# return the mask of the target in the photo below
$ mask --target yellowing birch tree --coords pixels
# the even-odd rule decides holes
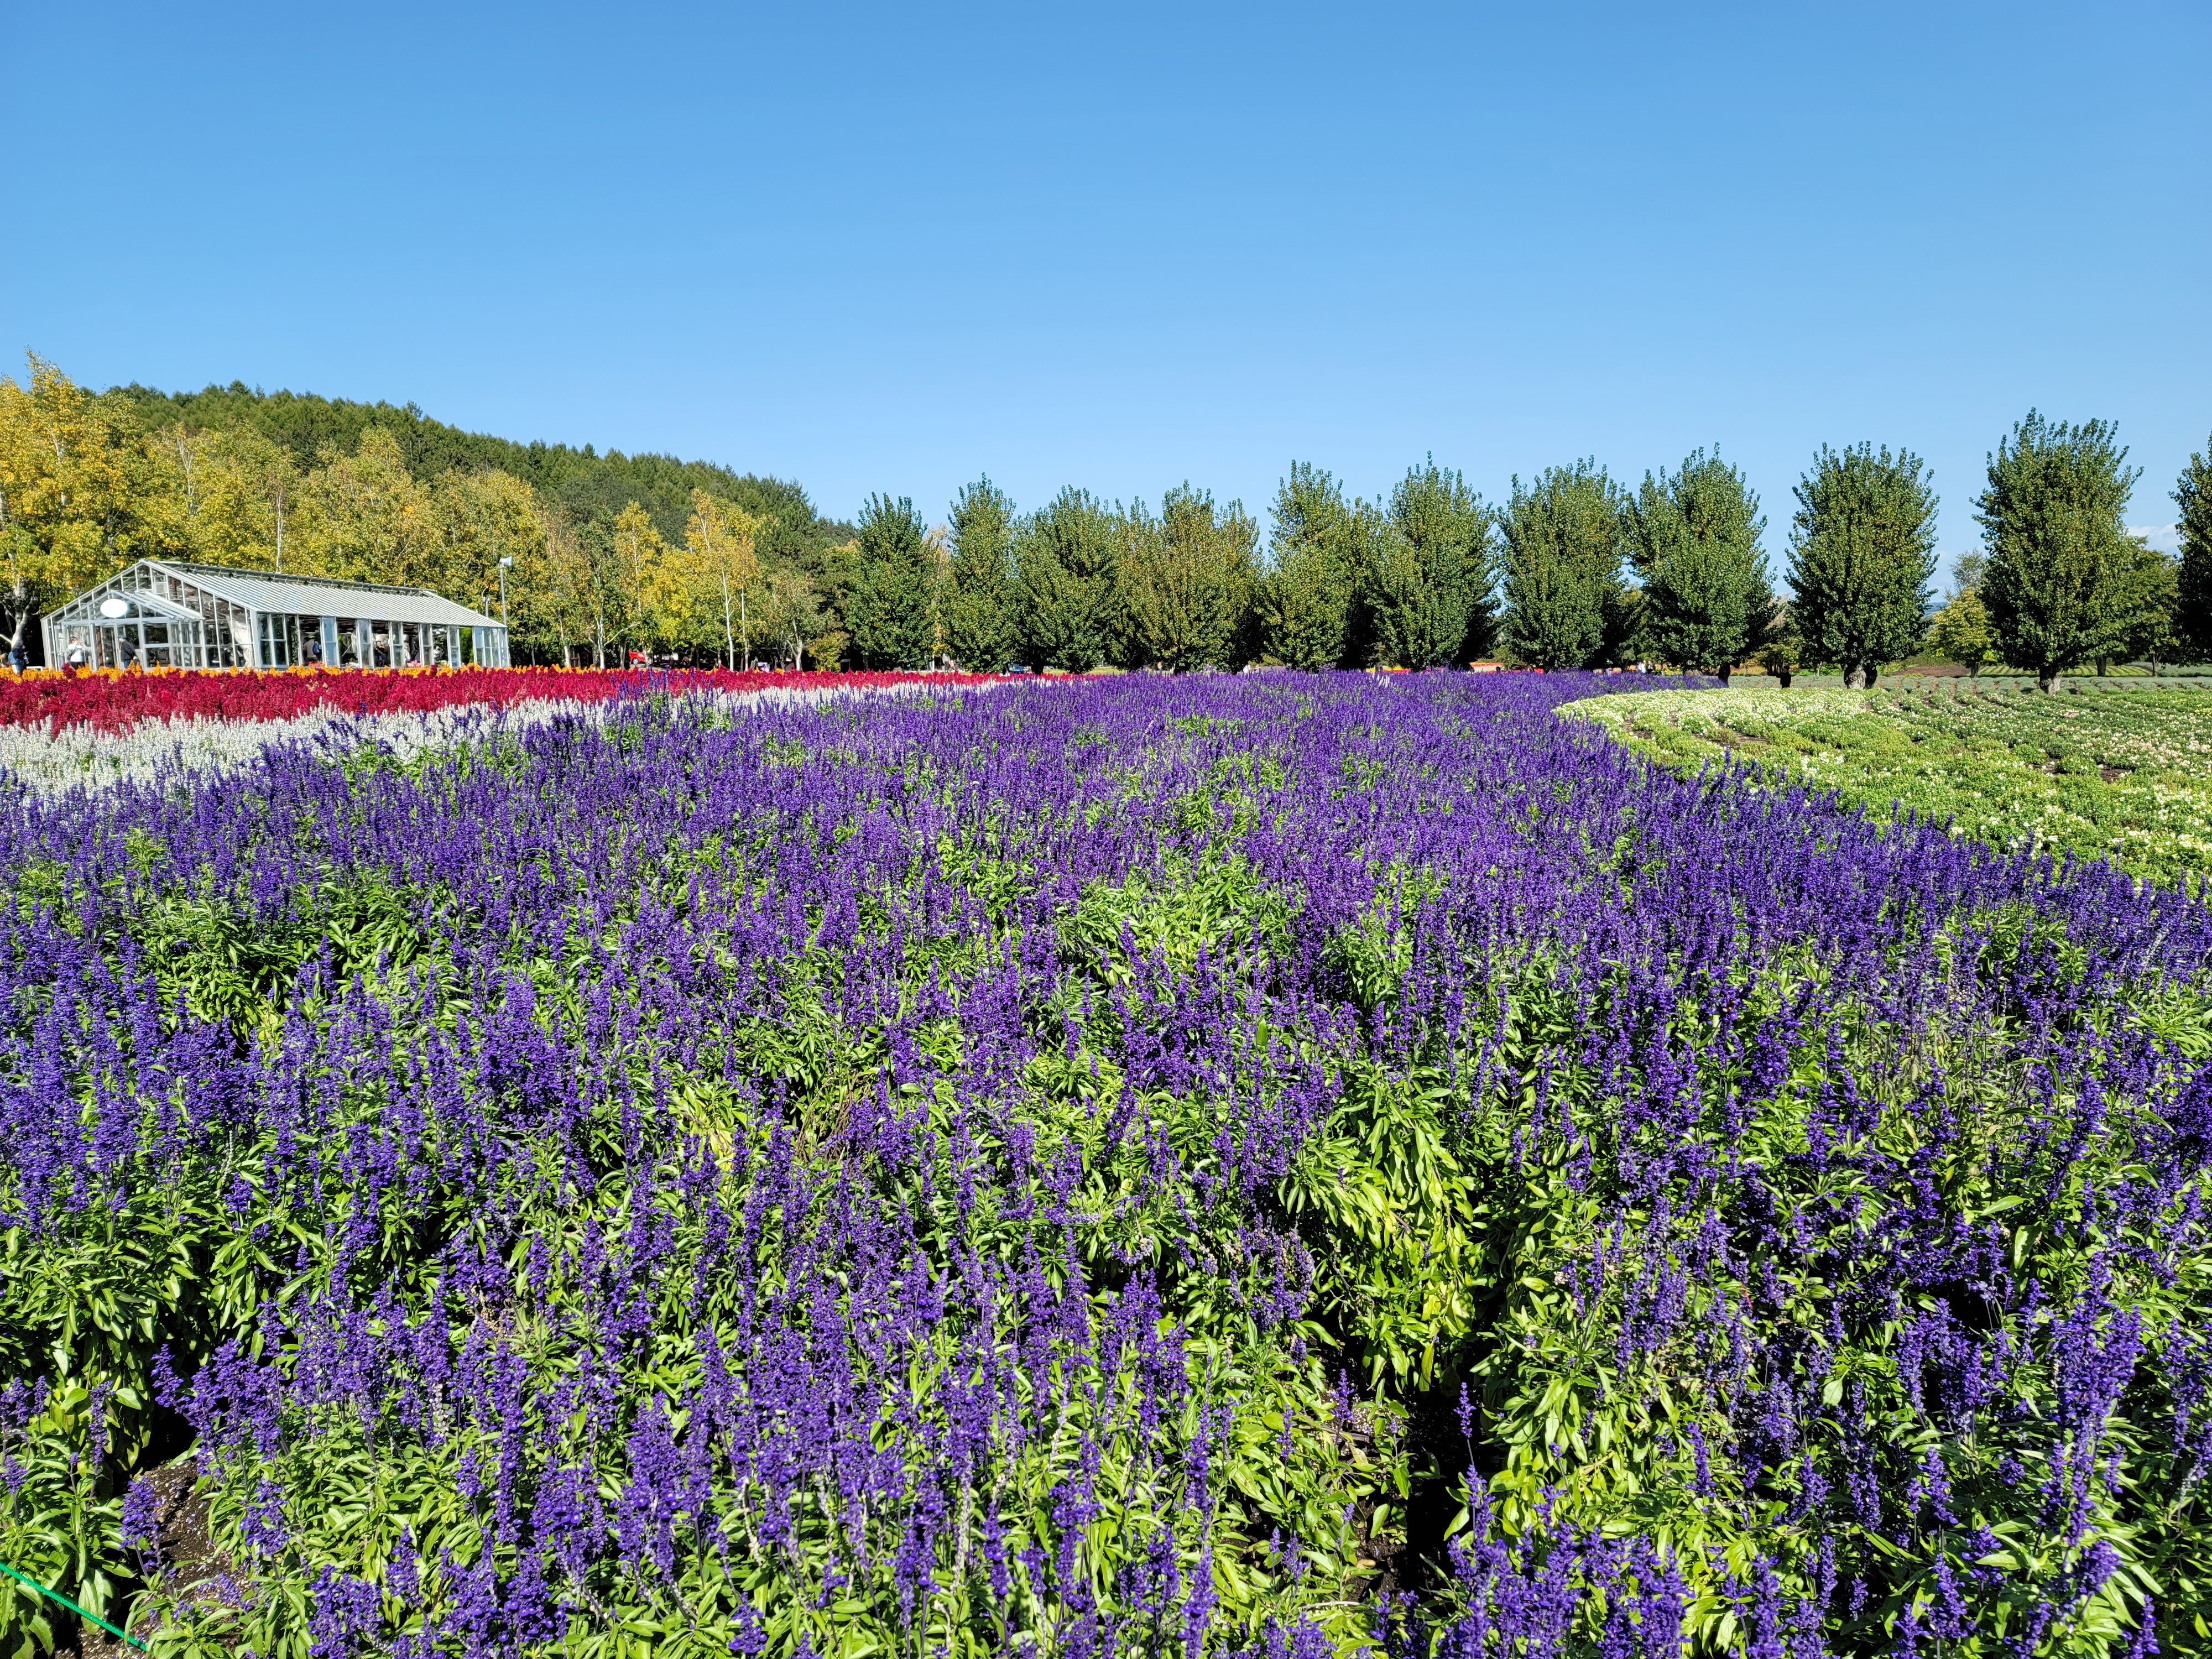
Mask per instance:
[[[433,586],[439,543],[429,492],[410,475],[396,437],[382,428],[366,430],[354,454],[330,457],[304,480],[301,493],[300,556],[292,567],[306,574],[401,586]]]
[[[634,500],[617,515],[605,538],[605,556],[600,559],[600,584],[606,592],[606,607],[621,635],[649,650],[661,635],[659,620],[651,598],[671,550],[644,507]]]
[[[686,570],[686,613],[691,621],[685,644],[699,644],[699,614],[721,624],[722,659],[732,668],[752,661],[752,592],[761,580],[761,562],[751,548],[769,520],[695,488],[690,523],[684,531],[684,567]]]
[[[53,365],[33,355],[27,386],[0,375],[0,560],[10,651],[24,649],[40,611],[70,592],[99,581],[137,556],[144,537],[138,511],[143,456],[108,404],[82,390]]]

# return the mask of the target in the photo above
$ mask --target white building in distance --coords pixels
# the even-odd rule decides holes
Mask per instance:
[[[314,665],[384,668],[420,665],[509,666],[508,632],[504,624],[425,589],[145,558],[58,606],[43,619],[44,644],[49,665],[273,669]]]

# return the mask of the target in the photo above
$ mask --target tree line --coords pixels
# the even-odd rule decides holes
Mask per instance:
[[[937,659],[1079,672],[1096,666],[1429,667],[1491,659],[1550,670],[1654,664],[1722,678],[1753,663],[1787,680],[1798,667],[1835,667],[1856,687],[1930,644],[1973,668],[2002,660],[2033,672],[2046,690],[2068,669],[2179,653],[2212,658],[2212,497],[2204,455],[2194,456],[2173,492],[2183,515],[2179,559],[2128,532],[2125,511],[2137,480],[2109,422],[2064,425],[2031,411],[1991,453],[1976,507],[1985,550],[1961,561],[1960,586],[1940,611],[1934,604],[1938,497],[1918,456],[1869,444],[1820,450],[1796,485],[1780,589],[1770,579],[1760,500],[1739,470],[1702,449],[1626,488],[1591,459],[1547,469],[1492,506],[1432,459],[1410,469],[1383,500],[1352,499],[1328,472],[1295,462],[1278,488],[1264,551],[1255,520],[1186,483],[1167,492],[1159,507],[1109,505],[1073,488],[1025,515],[986,478],[958,493],[939,547],[907,499],[872,496],[859,522],[859,573],[845,616],[855,652],[872,666],[921,666]]]
[[[1832,666],[1855,686],[1926,647],[1974,669],[2002,662],[2034,672],[2046,689],[2066,670],[2148,657],[2212,658],[2212,498],[2205,455],[2194,456],[2173,492],[2183,520],[2178,559],[2128,533],[2125,510],[2138,479],[2110,422],[2056,423],[2033,411],[1997,444],[1975,507],[1984,541],[1939,610],[1934,596],[1937,495],[1918,456],[1869,444],[1818,452],[1796,484],[1780,583],[1770,574],[1762,504],[1740,471],[1703,448],[1629,488],[1590,459],[1547,469],[1492,503],[1431,457],[1370,501],[1307,462],[1289,466],[1267,522],[1185,482],[1149,502],[1109,502],[1073,486],[1025,512],[986,477],[960,490],[934,526],[908,497],[873,494],[851,525],[822,519],[798,484],[658,456],[630,457],[468,434],[403,409],[229,387],[172,396],[134,386],[92,394],[35,357],[24,384],[0,377],[0,605],[18,644],[41,607],[147,554],[429,586],[494,610],[502,574],[519,657],[605,665],[627,653],[819,667],[1029,669],[1437,666],[1491,660],[1553,670],[1646,663],[1714,675]]]
[[[13,653],[27,647],[45,609],[140,557],[156,556],[433,588],[498,617],[504,599],[520,659],[605,664],[635,648],[701,661],[793,659],[819,646],[834,662],[840,642],[816,598],[852,544],[854,527],[819,517],[799,484],[667,458],[510,442],[447,428],[414,410],[231,387],[173,396],[132,386],[94,393],[34,356],[22,381],[0,376],[0,629]]]

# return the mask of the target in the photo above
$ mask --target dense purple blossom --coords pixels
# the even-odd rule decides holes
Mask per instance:
[[[2191,896],[1867,819],[1812,795],[1658,774],[1551,709],[1605,683],[1566,678],[1252,676],[1029,687],[720,714],[676,708],[513,728],[405,768],[295,749],[220,786],[132,785],[0,810],[0,1036],[1,1223],[35,1274],[9,1284],[0,1430],[15,1520],[70,1479],[111,1507],[157,1437],[190,1432],[213,1528],[245,1589],[233,1602],[162,1580],[166,1615],[268,1650],[552,1652],[617,1628],[744,1654],[1040,1643],[1069,1653],[1314,1654],[1364,1644],[1450,1655],[1679,1655],[1720,1644],[1771,1659],[1998,1640],[2137,1644],[2154,1582],[2212,1583],[2197,1480],[2212,1431],[2203,1194],[2212,1042],[2200,981],[2212,917]],[[112,1317],[69,1323],[37,1286],[64,1285]],[[38,1402],[82,1376],[105,1391],[57,1414]]]

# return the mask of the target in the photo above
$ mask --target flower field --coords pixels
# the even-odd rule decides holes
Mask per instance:
[[[659,692],[709,691],[733,694],[830,685],[866,689],[931,678],[972,684],[985,677],[708,670],[433,669],[375,670],[302,668],[276,672],[66,670],[0,672],[0,731],[11,727],[123,732],[143,722],[198,720],[254,722],[291,720],[318,713],[363,716],[429,713],[457,707],[563,702],[592,702]]]
[[[2212,875],[2212,697],[2196,689],[2105,690],[2052,698],[2032,692],[1979,691],[1966,683],[1937,681],[1916,690],[1673,691],[1589,702],[1575,711],[1601,724],[1636,751],[1685,774],[1730,763],[1749,763],[1765,779],[1837,791],[1843,799],[1886,817],[1896,806],[1954,826],[1957,833],[2008,850],[2035,848],[2112,862],[2165,882]]]
[[[555,719],[616,720],[641,701],[661,700],[726,710],[757,702],[808,702],[848,696],[915,693],[933,685],[990,684],[980,677],[908,674],[578,673],[525,670],[453,674],[284,672],[256,674],[105,674],[83,677],[47,718],[0,727],[0,779],[48,794],[126,781],[187,789],[258,761],[270,748],[294,745],[343,757],[365,749],[404,763],[420,752],[479,737],[490,726],[509,731]],[[222,713],[177,712],[127,720],[99,702],[105,688],[126,714],[149,698],[143,681],[186,683],[166,704],[181,710],[213,704]]]
[[[2212,1547],[2199,1472],[2212,1450],[2212,1004],[2203,991],[2212,914],[2178,889],[1863,816],[1831,797],[1654,768],[1559,705],[1638,683],[1577,677],[1255,675],[1036,684],[799,702],[636,698],[592,719],[483,720],[407,760],[283,743],[215,787],[17,793],[1,817],[0,1559],[170,1654],[1431,1655],[2187,1654],[2206,1650]],[[70,1621],[11,1582],[0,1647],[45,1651]]]

